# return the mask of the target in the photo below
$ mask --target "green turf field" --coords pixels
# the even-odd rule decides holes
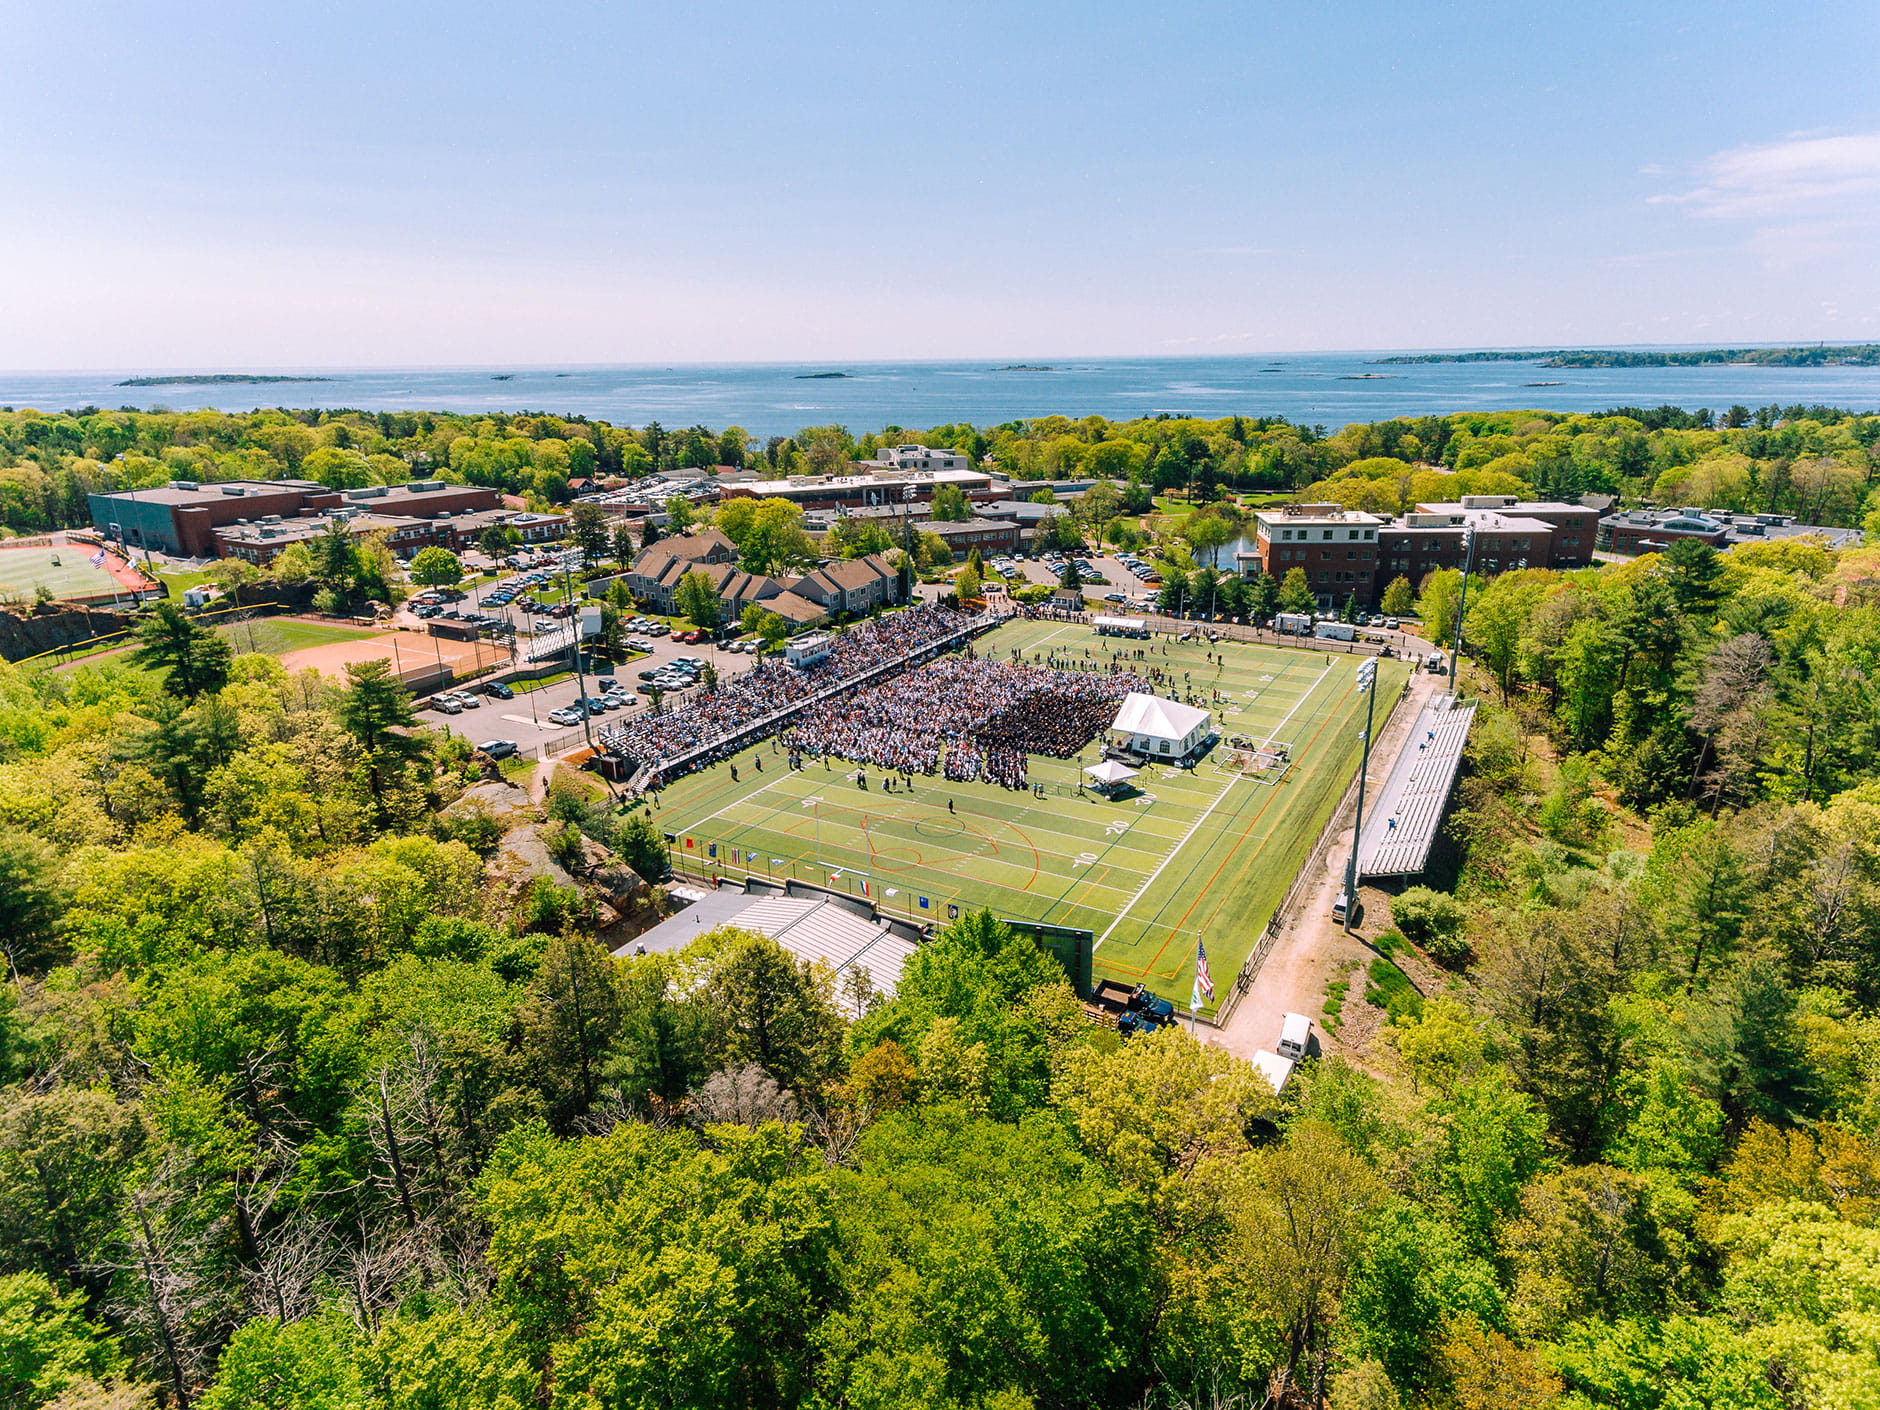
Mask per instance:
[[[1082,769],[1100,758],[1095,743],[1077,760],[1032,757],[1028,776],[1049,786],[1045,799],[989,785],[917,778],[912,794],[883,792],[880,770],[871,769],[866,792],[855,783],[856,766],[837,759],[792,774],[771,741],[736,758],[740,783],[723,762],[666,788],[655,818],[679,839],[673,850],[681,869],[796,878],[866,894],[889,911],[944,923],[953,907],[989,907],[999,914],[1095,931],[1097,975],[1142,982],[1182,1005],[1190,998],[1196,938],[1205,939],[1218,999],[1222,998],[1356,769],[1364,705],[1353,680],[1360,656],[1225,643],[1225,664],[1209,663],[1207,644],[1117,642],[1081,626],[1017,621],[980,640],[984,654],[1101,651],[1147,648],[1153,665],[1190,673],[1189,690],[1225,697],[1214,710],[1222,735],[1290,743],[1294,765],[1276,781],[1224,767],[1222,747],[1193,771],[1154,766],[1141,771],[1139,794],[1114,801],[1076,790]],[[1380,661],[1379,730],[1409,671],[1401,662]]]
[[[96,550],[86,545],[73,544],[56,547],[0,548],[0,595],[31,597],[42,584],[57,598],[110,594],[116,585],[112,576],[101,568],[92,568],[89,561]]]

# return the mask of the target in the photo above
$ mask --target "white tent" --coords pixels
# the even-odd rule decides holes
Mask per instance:
[[[1134,778],[1137,771],[1115,760],[1105,760],[1083,771],[1099,785],[1105,787],[1114,787],[1128,782]]]
[[[1211,717],[1207,711],[1145,693],[1131,693],[1125,696],[1111,728],[1116,742],[1142,755],[1173,760],[1185,758],[1204,742],[1211,734]]]

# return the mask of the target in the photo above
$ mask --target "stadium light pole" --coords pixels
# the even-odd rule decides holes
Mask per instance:
[[[1450,693],[1452,697],[1456,694],[1459,655],[1468,588],[1474,558],[1476,537],[1476,528],[1472,525],[1467,529],[1465,561],[1453,634],[1449,674]]]
[[[1345,893],[1346,897],[1345,928],[1349,929],[1354,908],[1358,876],[1358,851],[1361,838],[1368,759],[1374,722],[1376,657],[1369,657],[1359,666],[1356,677],[1359,692],[1367,697],[1366,727],[1361,737],[1363,744],[1358,782],[1357,805],[1353,839],[1345,876]]]
[[[580,694],[582,727],[586,747],[592,749],[594,744],[590,713],[587,704],[585,673],[581,657],[581,608],[573,593],[572,576],[567,553],[561,555],[562,575],[565,601],[573,608],[569,619],[574,667]]]

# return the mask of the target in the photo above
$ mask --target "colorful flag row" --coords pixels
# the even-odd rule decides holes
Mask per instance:
[[[732,865],[747,868],[765,864],[764,855],[727,846],[726,859]],[[719,844],[709,841],[704,847],[706,859],[719,860]],[[931,897],[917,895],[918,909],[930,911],[936,909]],[[959,919],[960,907],[954,903],[947,903],[945,908],[948,920]],[[830,885],[839,885],[845,869],[837,868],[829,872],[828,877]],[[873,897],[870,880],[857,876],[863,896]],[[698,839],[685,837],[683,841],[685,848],[697,850]],[[889,895],[897,894],[890,889]]]

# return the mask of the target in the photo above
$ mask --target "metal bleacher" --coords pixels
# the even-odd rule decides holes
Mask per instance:
[[[1359,875],[1374,877],[1413,875],[1423,871],[1448,805],[1476,707],[1445,695],[1436,698],[1420,712],[1384,783],[1369,800],[1358,858]]]

